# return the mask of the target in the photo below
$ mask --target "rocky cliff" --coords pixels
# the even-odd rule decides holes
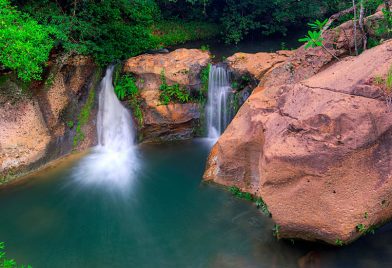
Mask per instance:
[[[101,71],[90,58],[81,56],[53,57],[49,64],[44,80],[35,82],[28,86],[23,85],[11,74],[2,76],[0,100],[0,184],[35,169],[51,160],[58,158],[72,151],[84,150],[96,144],[95,113],[96,115],[95,95],[101,75]]]

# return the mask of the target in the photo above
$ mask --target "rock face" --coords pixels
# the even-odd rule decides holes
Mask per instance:
[[[293,52],[286,61],[269,70],[261,79],[258,91],[263,88],[285,84],[293,84],[311,77],[336,61],[334,57],[321,47],[317,47],[313,49],[306,49],[302,46]],[[335,28],[327,30],[323,35],[325,47],[333,54],[338,57],[342,57],[348,55],[355,55],[355,39],[357,39],[358,48],[362,48],[363,40],[358,30],[356,37],[354,33],[353,21],[348,21]],[[369,33],[369,37],[374,36],[374,30],[379,21],[383,18],[382,12],[378,12],[375,14],[364,19],[365,27],[365,31]]]
[[[356,227],[372,228],[392,218],[392,144],[392,118],[391,107],[387,107],[385,99],[385,79],[392,65],[392,40],[363,53],[357,57],[346,58],[309,79],[297,83],[266,87],[255,92],[241,108],[238,114],[214,147],[209,157],[204,178],[225,185],[233,185],[262,197],[268,206],[274,220],[280,227],[279,236],[283,238],[299,238],[309,240],[322,240],[333,245],[337,241],[350,242],[363,234]]]
[[[50,141],[50,136],[41,113],[37,102],[32,100],[26,100],[14,105],[8,103],[0,107],[0,171],[7,170],[20,166],[24,166],[35,162],[44,156],[45,151]]]
[[[144,141],[167,140],[189,138],[193,135],[200,118],[200,108],[198,103],[175,104],[163,105],[159,101],[161,80],[161,75],[163,70],[166,78],[167,84],[172,85],[176,83],[190,91],[191,93],[200,89],[201,83],[199,75],[202,69],[207,66],[210,61],[210,56],[208,52],[204,52],[196,49],[179,49],[170,53],[164,54],[146,54],[131,58],[125,62],[123,72],[133,74],[137,79],[137,83],[138,87],[141,92],[143,117],[144,121],[143,126],[140,126],[139,133]]]
[[[1,77],[6,81],[1,84],[0,102],[0,185],[18,176],[37,168],[46,163],[68,153],[72,150],[84,150],[96,144],[95,112],[92,104],[89,119],[82,126],[79,122],[81,112],[91,94],[93,96],[101,76],[101,72],[90,58],[80,56],[66,57],[63,61],[49,64],[50,71],[42,83],[34,83],[25,91],[33,94],[20,96],[16,99],[10,96],[10,92],[19,92],[23,91],[12,77]],[[79,134],[83,137],[74,142],[75,136]]]
[[[226,61],[230,70],[233,72],[236,77],[240,77],[246,75],[250,75],[254,79],[258,81],[264,76],[264,74],[280,63],[282,63],[287,60],[287,58],[295,52],[289,51],[278,51],[275,53],[268,53],[262,52],[253,54],[247,53],[237,53],[232,56],[228,57]]]

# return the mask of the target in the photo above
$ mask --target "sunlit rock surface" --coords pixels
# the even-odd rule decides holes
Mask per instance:
[[[41,166],[74,150],[79,151],[89,148],[97,143],[95,122],[96,116],[95,98],[94,92],[97,88],[101,74],[100,70],[89,57],[80,56],[58,57],[52,56],[47,72],[44,76],[42,81],[33,82],[30,86],[23,89],[14,80],[11,76],[3,76],[5,82],[1,82],[0,107],[0,184]],[[91,109],[85,109],[88,114],[85,124],[80,124],[81,112],[91,92],[92,100]],[[81,133],[78,142],[74,142],[77,132]],[[16,92],[20,92],[21,96],[15,99]],[[79,126],[80,130],[76,131]]]
[[[173,103],[166,105],[162,105],[159,99],[160,94],[161,76],[163,71],[167,82],[170,85],[177,83],[191,92],[199,90],[201,85],[200,74],[202,68],[206,67],[210,61],[210,54],[197,49],[178,49],[170,53],[162,54],[146,54],[131,58],[126,61],[123,68],[124,73],[131,73],[137,77],[138,86],[141,91],[141,96],[143,100],[142,108],[144,121],[139,133],[144,141],[167,140],[189,138],[193,135],[199,121],[201,111],[199,103],[190,102],[185,104]]]
[[[392,64],[392,40],[357,56],[346,58],[309,79],[297,83],[260,88],[253,93],[213,148],[208,160],[204,178],[225,185],[235,185],[244,190],[263,197],[267,204],[274,220],[280,227],[279,237],[288,238],[300,238],[308,240],[322,240],[332,244],[338,239],[348,243],[363,234],[355,227],[361,224],[367,228],[384,223],[392,217],[392,207],[390,203],[392,196],[392,114],[385,101],[385,79]]]

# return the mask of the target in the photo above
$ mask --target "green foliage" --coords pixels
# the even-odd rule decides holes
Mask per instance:
[[[164,68],[161,72],[160,100],[163,105],[167,105],[172,102],[185,103],[186,103],[190,100],[190,96],[189,92],[185,89],[181,88],[179,84],[168,85],[166,80]]]
[[[209,75],[211,67],[211,64],[208,64],[206,67],[202,68],[202,69],[200,73],[201,88],[200,89],[199,102],[204,105],[207,99],[209,82]]]
[[[298,40],[298,41],[306,43],[305,48],[306,49],[310,47],[314,48],[315,47],[320,47],[323,45],[322,42],[324,40],[322,37],[322,32],[320,31],[308,31],[308,33],[305,37]]]
[[[318,31],[322,31],[324,27],[328,21],[328,19],[326,19],[322,22],[317,19],[316,21],[312,23],[308,23],[308,27],[309,26],[314,30]]]
[[[41,1],[17,1],[22,3],[21,8],[32,16],[42,24],[49,26],[55,30],[57,44],[62,46],[67,51],[75,51],[81,54],[90,54],[102,65],[110,63],[116,60],[136,55],[148,49],[157,47],[155,41],[152,35],[151,28],[155,19],[159,17],[159,10],[154,0],[131,0],[79,1],[69,0],[59,1],[43,0]]]
[[[392,66],[391,66],[388,71],[387,76],[385,80],[385,85],[387,93],[390,94],[392,93]]]
[[[143,115],[141,107],[141,102],[142,104],[140,93],[138,87],[137,87],[135,78],[131,75],[127,74],[128,75],[121,76],[115,84],[115,92],[118,97],[120,100],[124,100],[125,98],[129,98],[129,103],[132,109],[133,113],[133,114],[137,119],[139,124],[142,125],[143,123]]]
[[[338,239],[335,240],[335,245],[338,246],[343,246],[344,244],[342,240]]]
[[[200,49],[204,52],[208,52],[210,49],[209,45],[202,45]]]
[[[50,51],[55,43],[50,36],[55,32],[53,28],[43,26],[38,24],[38,22],[32,18],[18,11],[15,7],[11,6],[8,0],[0,0],[0,63],[5,67],[16,71],[18,77],[24,81],[29,81],[33,79],[40,80],[43,67],[49,56]]]
[[[375,226],[367,226],[363,224],[358,224],[356,227],[357,231],[364,235],[369,234],[374,234],[375,232],[375,228],[376,230]]]
[[[7,259],[6,256],[5,250],[5,246],[4,242],[0,242],[0,268],[17,268],[18,266],[15,260],[11,259]],[[23,267],[30,268],[32,267],[29,265],[25,266],[23,265],[18,267],[25,268]]]
[[[277,224],[275,224],[272,230],[273,231],[273,235],[277,238],[279,239],[280,237],[280,226]]]
[[[135,78],[131,75],[123,75],[116,84],[115,88],[115,92],[117,96],[121,101],[127,98],[125,97],[138,95],[138,88],[136,84]]]
[[[261,197],[256,197],[251,194],[247,192],[242,192],[238,187],[234,186],[232,186],[228,187],[228,189],[232,194],[234,196],[238,198],[247,200],[248,201],[255,202],[256,207],[261,210],[262,213],[267,216],[271,216],[270,211],[269,213],[268,207]]]
[[[86,124],[87,124],[90,118],[91,111],[93,107],[95,98],[95,89],[91,88],[88,95],[86,102],[82,108],[80,113],[78,117],[78,122],[76,128],[76,133],[73,142],[74,147],[76,147],[80,142],[84,140],[85,136],[85,135],[82,130],[82,127]]]
[[[256,198],[255,203],[257,208],[260,209],[263,214],[270,217],[271,215],[271,213],[270,213],[267,205],[261,197],[257,197],[259,198]]]
[[[66,123],[68,127],[68,128],[72,129],[74,125],[74,121],[71,120]]]
[[[153,28],[153,34],[155,41],[158,45],[158,47],[175,45],[184,43],[189,41],[210,39],[219,35],[220,31],[218,24],[200,21],[192,21],[170,20],[165,21],[160,21],[154,24]]]

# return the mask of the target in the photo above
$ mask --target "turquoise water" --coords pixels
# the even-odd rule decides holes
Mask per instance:
[[[44,267],[297,267],[306,260],[315,266],[301,267],[392,267],[392,232],[388,226],[373,235],[357,241],[354,245],[340,249],[298,242],[278,241],[272,236],[273,223],[251,204],[233,197],[226,191],[215,185],[200,183],[210,145],[201,140],[176,143],[144,146],[140,147],[138,153],[141,164],[132,181],[123,190],[110,184],[82,184],[72,177],[73,167],[68,167],[38,175],[21,184],[0,190],[0,241],[6,242],[8,256],[16,259],[20,263],[31,263],[35,268]]]

